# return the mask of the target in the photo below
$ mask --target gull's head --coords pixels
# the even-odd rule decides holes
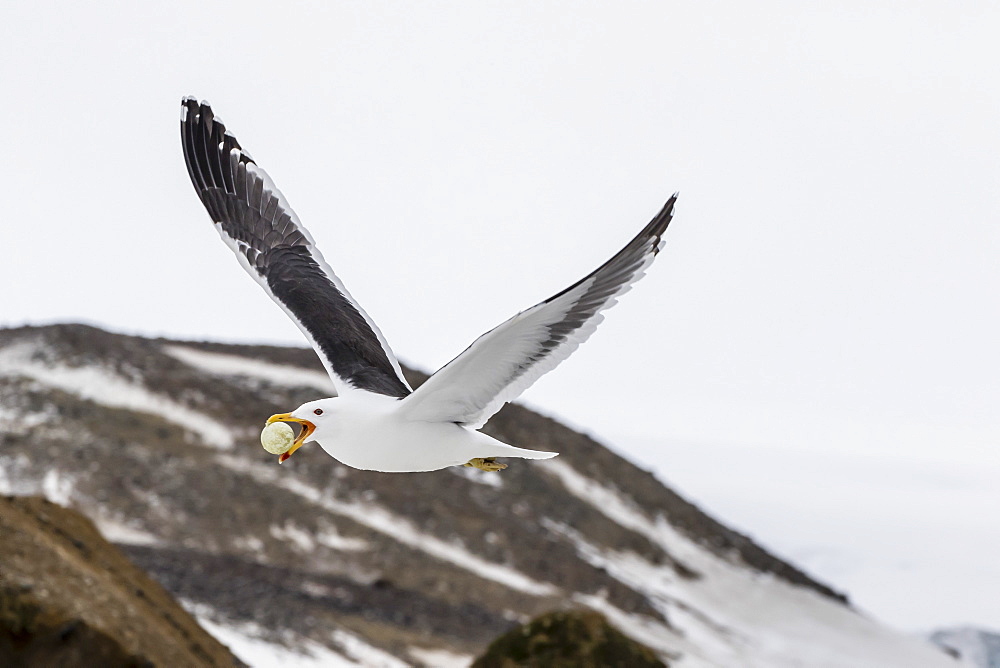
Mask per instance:
[[[317,434],[321,434],[326,421],[332,417],[336,398],[326,398],[305,403],[290,413],[276,414],[267,419],[267,425],[276,422],[291,422],[298,423],[301,428],[298,435],[288,450],[279,456],[279,463],[283,463],[300,447],[308,440],[314,440],[318,438]]]

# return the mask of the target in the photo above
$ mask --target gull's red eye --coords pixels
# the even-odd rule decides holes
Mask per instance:
[[[313,411],[315,415],[319,416],[323,414],[323,410],[318,408]]]

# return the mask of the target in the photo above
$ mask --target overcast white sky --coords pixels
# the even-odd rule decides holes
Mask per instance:
[[[283,191],[349,288],[373,316],[402,360],[429,371],[445,363],[483,331],[579,279],[627,242],[675,190],[682,194],[664,253],[585,346],[524,396],[529,403],[601,436],[707,506],[851,592],[874,613],[907,627],[967,621],[1000,627],[1000,600],[981,604],[978,587],[915,602],[911,594],[937,576],[925,546],[946,542],[959,546],[944,570],[980,573],[961,556],[1000,547],[1000,491],[962,495],[975,481],[1000,475],[1000,270],[1000,125],[999,8],[988,2],[418,3],[175,3],[9,3],[0,8],[0,176],[7,192],[0,222],[0,326],[82,320],[123,332],[231,341],[303,343],[299,333],[242,272],[216,234],[188,181],[179,147],[178,104],[182,94],[206,98]],[[908,481],[947,468],[954,484],[918,486],[891,498],[900,511],[876,522],[870,509],[888,502],[877,476],[863,505],[850,487],[816,484],[788,461],[819,463],[847,457],[816,475],[849,484],[855,471],[917,471]],[[851,564],[869,557],[909,509],[913,528],[891,541],[921,565],[893,596],[878,573],[865,580]],[[810,506],[844,508],[838,530],[800,531],[822,525]],[[948,502],[948,514],[931,524],[920,502],[944,513],[936,498]],[[956,516],[979,518],[963,532],[951,532]],[[882,574],[902,572],[889,554]]]

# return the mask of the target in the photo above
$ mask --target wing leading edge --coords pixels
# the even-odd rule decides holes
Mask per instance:
[[[450,421],[478,429],[506,403],[515,399],[541,376],[557,366],[591,335],[603,318],[602,311],[608,308],[638,280],[663,246],[662,236],[671,220],[676,199],[675,194],[644,229],[618,253],[591,274],[554,296],[518,314],[481,336],[462,353],[439,370],[404,401],[401,409],[409,420]]]
[[[242,266],[286,312],[312,344],[331,377],[339,395],[352,390],[361,390],[402,398],[412,391],[403,377],[397,360],[376,325],[351,296],[317,249],[311,237],[271,180],[214,115],[209,104],[186,97],[182,102],[181,133],[185,159],[191,180],[222,238],[236,254]]]

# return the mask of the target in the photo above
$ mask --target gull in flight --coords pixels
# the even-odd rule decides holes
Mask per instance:
[[[187,97],[182,102],[180,123],[183,151],[190,178],[223,241],[232,249],[242,266],[295,323],[311,343],[333,381],[337,396],[310,401],[290,412],[271,416],[267,423],[299,423],[300,431],[278,460],[282,463],[307,441],[316,441],[328,454],[350,467],[385,472],[430,471],[463,464],[492,472],[506,467],[496,457],[547,459],[558,453],[512,447],[478,431],[492,415],[565,359],[596,329],[607,309],[642,276],[664,243],[661,239],[671,219],[677,195],[619,252],[589,275],[546,300],[519,313],[477,339],[414,391],[405,380],[398,362],[378,327],[351,295],[321,255],[312,238],[266,172],[258,166],[207,104]]]

